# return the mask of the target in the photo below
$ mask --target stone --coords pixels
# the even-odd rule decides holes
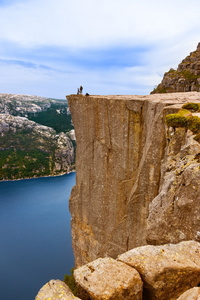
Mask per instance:
[[[71,300],[78,299],[80,300],[80,298],[74,296],[70,289],[69,288],[63,281],[57,280],[51,280],[41,288],[36,297],[35,300],[54,300],[58,299],[63,300]]]
[[[192,287],[197,286],[200,282],[200,243],[193,241],[187,241],[176,244],[171,244],[160,246],[153,246],[149,245],[136,248],[129,251],[119,256],[117,260],[123,262],[137,270],[141,276],[144,286],[144,300],[175,300],[185,291]]]
[[[200,93],[194,92],[186,93],[156,94],[145,96],[94,96],[86,97],[82,95],[73,95],[67,96],[69,106],[75,128],[77,142],[76,161],[76,186],[73,188],[69,202],[71,217],[72,242],[76,268],[100,257],[109,256],[115,258],[120,254],[139,246],[147,244],[150,237],[147,222],[149,214],[149,206],[155,197],[161,192],[164,182],[167,190],[167,165],[174,170],[169,174],[171,186],[176,175],[175,166],[179,164],[180,181],[185,156],[192,165],[192,159],[198,151],[198,146],[196,142],[189,146],[194,137],[185,136],[185,132],[176,132],[180,137],[177,142],[171,140],[171,144],[174,143],[174,153],[170,152],[176,160],[168,158],[168,141],[169,137],[166,132],[165,118],[166,114],[177,112],[187,102],[200,102]],[[197,235],[197,231],[200,231],[198,217],[199,204],[197,206],[194,218],[195,224],[189,223],[192,227],[189,239]],[[174,223],[173,230],[180,230],[179,236],[184,240],[186,233],[181,229],[181,219],[176,228]],[[194,202],[198,203],[198,181],[196,179],[194,193],[195,197]],[[185,176],[193,173],[196,167],[186,170],[187,163],[184,168]],[[188,177],[187,187],[193,189]],[[159,243],[161,236],[157,235],[155,243]],[[189,212],[188,220],[194,212],[193,208]],[[180,155],[177,151],[181,149],[181,145],[185,146]],[[198,160],[194,159],[193,163],[198,165]],[[173,136],[173,128],[169,135]],[[150,239],[154,244],[154,236]],[[183,207],[183,198],[180,203]],[[163,219],[163,223],[168,222]],[[180,159],[178,163],[178,155]]]
[[[78,282],[78,288],[80,295],[81,299],[86,300],[112,300],[142,300],[143,283],[142,282],[139,273],[134,269],[121,262],[120,262],[108,257],[104,258],[100,258],[90,263],[79,268],[74,271],[74,277],[77,284]]]
[[[195,287],[191,289],[190,289],[181,295],[177,300],[200,300],[200,287]]]

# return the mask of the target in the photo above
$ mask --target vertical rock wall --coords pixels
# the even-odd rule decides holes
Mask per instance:
[[[72,191],[69,205],[72,218],[71,224],[72,232],[72,241],[75,258],[76,267],[83,265],[99,257],[108,255],[115,258],[119,254],[135,247],[146,244],[146,225],[151,201],[157,196],[161,179],[161,162],[163,158],[166,145],[165,127],[163,117],[163,108],[176,103],[180,106],[188,99],[180,94],[158,95],[144,96],[95,96],[71,95],[67,97],[72,118],[75,129],[77,142],[76,165],[76,185]],[[170,113],[171,108],[167,109]]]

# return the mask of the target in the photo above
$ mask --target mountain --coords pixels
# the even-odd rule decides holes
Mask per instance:
[[[158,93],[164,93],[183,92],[196,91],[200,91],[200,42],[197,47],[196,51],[190,53],[190,55],[185,58],[178,66],[177,71],[172,68],[167,72],[165,73],[161,83],[151,92],[151,94]]]
[[[0,162],[0,180],[27,178],[34,177],[54,175],[64,174],[73,170],[75,161],[75,140],[73,127],[67,101],[58,99],[53,99],[35,96],[6,94],[0,94],[0,153],[1,157]]]

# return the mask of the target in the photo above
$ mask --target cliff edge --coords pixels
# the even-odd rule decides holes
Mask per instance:
[[[178,111],[187,102],[200,102],[200,93],[192,92],[188,93],[158,94],[144,96],[93,96],[73,95],[67,96],[69,106],[76,134],[77,143],[76,162],[76,185],[72,191],[69,204],[71,216],[72,242],[75,258],[76,268],[99,257],[110,256],[114,258],[118,255],[138,246],[144,245],[148,242],[159,244],[159,229],[156,236],[150,236],[151,228],[158,226],[152,223],[153,218],[149,214],[156,215],[155,211],[161,203],[154,205],[149,212],[149,206],[155,197],[159,195],[166,180],[167,165],[171,137],[169,130],[165,123],[165,116]],[[193,239],[197,233],[196,229],[200,227],[199,220],[197,220],[195,229],[188,238],[186,233],[178,235],[177,241]],[[193,158],[198,165],[198,146]],[[173,225],[173,231],[179,228],[182,224]],[[188,140],[185,136],[181,147]],[[177,188],[179,190],[182,183],[181,179]],[[182,153],[181,159],[187,154]],[[168,222],[164,218],[161,222]],[[176,134],[178,129],[173,129]],[[187,188],[190,183],[185,183]]]

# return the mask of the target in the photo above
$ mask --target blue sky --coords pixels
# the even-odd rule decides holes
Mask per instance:
[[[183,58],[195,49],[200,39],[200,0],[194,0],[100,0],[0,0],[0,93],[11,93],[35,95],[58,98],[65,98],[66,94],[76,93],[78,87],[82,84],[84,88],[83,92],[93,94],[148,94],[161,80],[164,73],[172,67],[176,68]]]

